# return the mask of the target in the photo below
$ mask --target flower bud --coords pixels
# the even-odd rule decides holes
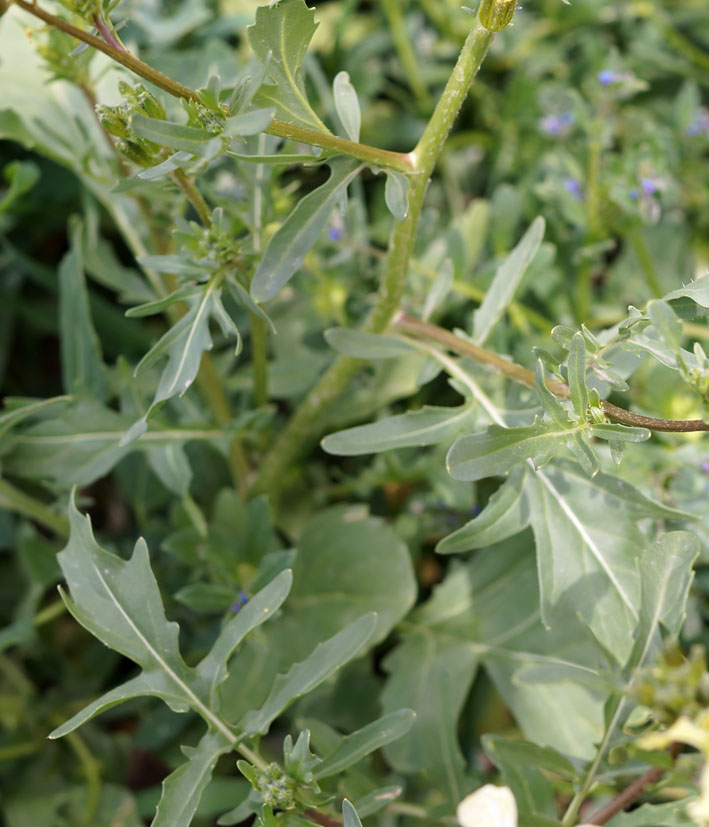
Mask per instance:
[[[502,30],[510,23],[516,10],[517,0],[482,0],[479,13],[480,20],[482,24],[488,31],[495,32]]]
[[[112,107],[101,105],[96,105],[96,113],[99,121],[105,130],[110,134],[120,138],[125,138],[129,137],[129,133],[126,120]]]

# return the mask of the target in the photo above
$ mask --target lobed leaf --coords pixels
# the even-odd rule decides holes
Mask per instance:
[[[457,480],[472,481],[492,476],[499,476],[505,473],[521,462],[530,459],[537,465],[544,464],[558,450],[560,430],[552,424],[538,421],[532,425],[512,428],[505,428],[495,425],[489,426],[486,432],[463,437],[456,441],[449,451],[446,460],[449,473]]]

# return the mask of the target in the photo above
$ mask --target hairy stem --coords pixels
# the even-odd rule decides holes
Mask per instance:
[[[366,332],[379,333],[388,327],[397,312],[406,283],[419,220],[429,180],[452,126],[491,43],[494,36],[476,20],[461,51],[459,58],[423,135],[411,155],[416,165],[417,173],[411,177],[408,212],[403,222],[395,222],[390,237],[386,263],[376,303],[363,326]],[[361,360],[341,355],[334,361],[301,404],[263,461],[255,486],[256,491],[276,492],[282,488],[285,473],[292,463],[319,435],[319,420],[350,382],[362,364]]]
[[[487,365],[506,377],[531,388],[535,387],[535,372],[509,361],[492,352],[488,351],[437,326],[414,318],[402,313],[395,323],[398,329],[415,337],[423,336],[443,344],[448,349],[471,358],[481,364]],[[610,418],[623,424],[655,431],[684,433],[689,432],[709,431],[709,423],[699,420],[672,420],[658,419],[631,412],[603,400],[602,405],[604,413]],[[546,383],[549,390],[560,398],[569,399],[570,393],[568,384],[547,378]]]

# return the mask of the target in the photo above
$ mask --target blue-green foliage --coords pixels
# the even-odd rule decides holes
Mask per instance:
[[[709,418],[708,259],[709,13],[701,0],[508,2],[462,10],[457,0],[223,3],[63,0],[45,7],[83,30],[40,29],[35,7],[0,3],[0,376],[4,406],[0,414],[0,819],[10,827],[179,827],[253,823],[260,827],[449,825],[463,797],[489,781],[512,789],[521,825],[571,827],[587,797],[601,806],[653,766],[667,773],[636,810],[613,815],[613,827],[688,824],[687,805],[707,806],[695,782],[709,749],[681,757],[645,748],[643,738],[682,718],[690,728],[707,712],[705,660],[695,645],[706,644],[709,456],[701,421]],[[474,49],[487,46],[496,35],[471,92],[450,103]],[[78,44],[84,31],[97,31],[109,54]]]

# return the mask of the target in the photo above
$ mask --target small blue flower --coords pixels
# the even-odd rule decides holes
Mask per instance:
[[[564,186],[567,192],[573,196],[575,200],[580,201],[583,199],[583,193],[581,184],[577,179],[570,177],[564,180]]]
[[[541,119],[539,123],[540,130],[544,133],[550,135],[558,136],[566,134],[573,124],[575,119],[573,113],[568,110],[559,114],[550,114]]]
[[[340,228],[332,226],[328,231],[328,237],[330,241],[336,242],[340,241],[344,237],[344,233]]]
[[[636,188],[632,188],[634,189],[629,190],[628,195],[629,198],[634,201],[638,199],[639,197],[639,192]]]
[[[648,196],[655,195],[653,194],[657,193],[659,188],[657,182],[653,179],[649,177],[645,177],[641,179],[641,187],[644,194]]]
[[[689,137],[697,137],[703,133],[709,135],[709,108],[703,106],[697,113],[694,119],[686,129],[686,135]]]
[[[476,503],[470,508],[469,512],[470,514],[473,518],[478,516],[482,510],[480,504]]]
[[[249,598],[243,591],[238,594],[237,600],[232,603],[231,608],[234,613],[237,613],[249,600]]]
[[[607,69],[599,72],[598,75],[598,80],[601,84],[601,85],[606,87],[618,82],[619,76],[616,72]]]
[[[708,474],[709,474],[709,460],[704,460],[700,465],[700,469],[703,473]]]

